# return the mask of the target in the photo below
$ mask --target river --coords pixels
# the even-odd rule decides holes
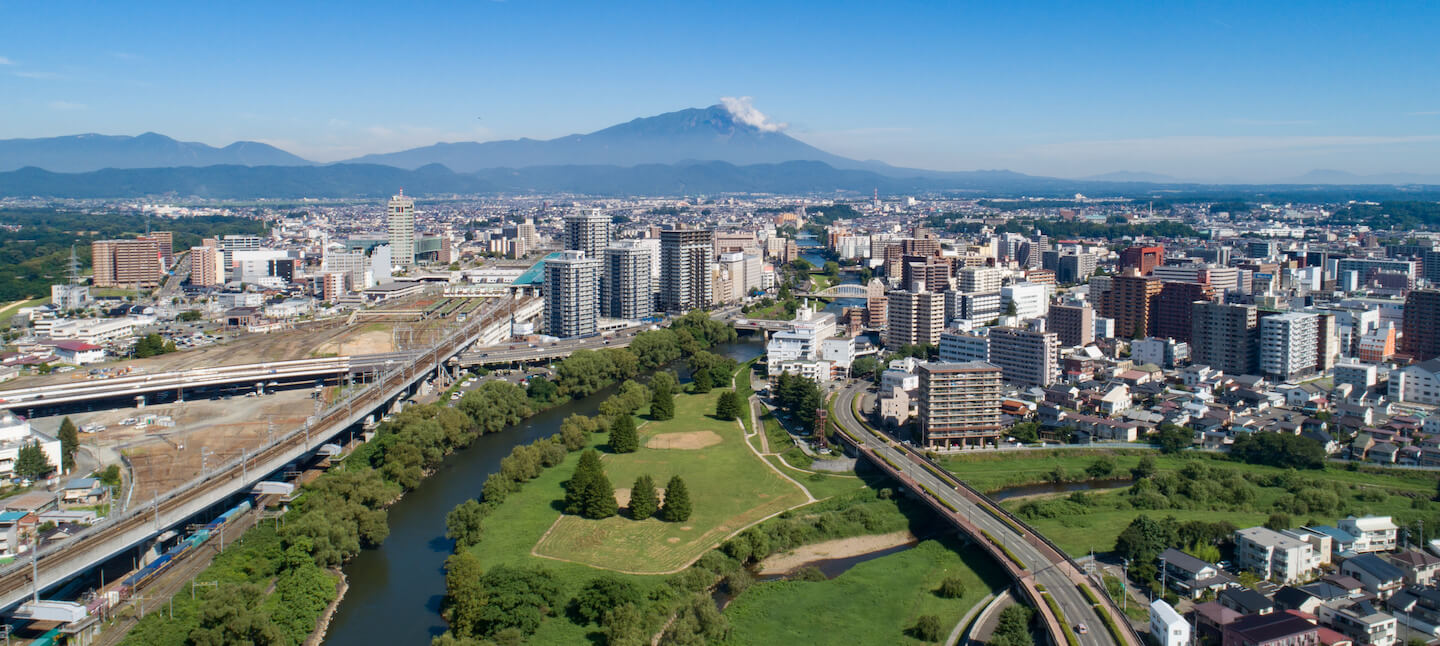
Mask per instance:
[[[595,415],[600,403],[615,391],[614,385],[584,399],[573,401],[540,413],[509,429],[477,438],[472,445],[449,456],[438,470],[389,509],[390,535],[377,549],[363,551],[343,568],[350,586],[327,631],[327,644],[423,644],[446,629],[439,613],[445,587],[443,563],[452,552],[453,543],[445,537],[444,517],[455,506],[479,495],[482,485],[512,448],[559,432],[560,423],[571,414]],[[744,362],[764,352],[758,337],[743,338],[738,342],[717,347],[711,351]],[[687,370],[676,364],[675,368],[683,377]]]

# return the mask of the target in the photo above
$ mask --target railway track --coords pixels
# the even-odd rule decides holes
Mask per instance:
[[[511,297],[494,302],[489,312],[466,325],[404,366],[395,368],[350,398],[334,405],[314,421],[277,439],[256,452],[227,462],[213,471],[178,487],[165,497],[153,500],[148,504],[136,504],[120,518],[99,524],[68,540],[40,551],[38,567],[42,588],[52,585],[144,539],[139,539],[117,547],[108,544],[133,532],[142,532],[147,536],[174,523],[173,515],[197,512],[196,501],[216,496],[222,498],[242,491],[254,478],[293,458],[355,423],[358,412],[367,412],[379,407],[406,388],[422,375],[443,364],[444,359],[456,354],[498,317],[508,316]],[[15,593],[32,587],[31,559],[23,558],[0,571],[0,605],[8,606],[22,599]],[[67,572],[47,581],[47,572]],[[168,519],[164,526],[159,522],[162,515]],[[155,525],[148,531],[143,531],[147,524]]]

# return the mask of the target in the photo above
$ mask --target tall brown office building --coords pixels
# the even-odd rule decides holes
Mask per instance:
[[[1162,246],[1132,246],[1122,251],[1120,257],[1120,267],[1122,271],[1131,268],[1137,269],[1141,275],[1149,275],[1156,267],[1164,264],[1164,250]]]
[[[1067,347],[1088,345],[1094,341],[1094,308],[1088,304],[1071,305],[1057,304],[1049,306],[1048,315],[1048,329],[1056,333],[1061,345]]]
[[[138,239],[143,240],[151,240],[157,243],[163,265],[161,269],[167,269],[174,264],[173,237],[173,232],[167,231],[155,231],[143,236],[139,236]]]
[[[905,256],[903,260],[901,285],[906,288],[910,288],[917,282],[923,282],[927,291],[942,292],[951,289],[951,264],[944,259],[932,256]]]
[[[1060,376],[1059,355],[1060,344],[1056,333],[1009,327],[991,327],[989,331],[989,359],[991,363],[1001,368],[1004,380],[1011,383],[1031,386],[1048,387],[1058,381]]]
[[[93,286],[101,288],[124,287],[158,287],[163,274],[161,242],[152,238],[131,240],[101,240],[92,242]]]
[[[1126,338],[1152,336],[1156,333],[1156,299],[1164,285],[1161,281],[1140,275],[1133,268],[1125,274],[1112,277],[1110,288],[1097,299],[1097,311],[1100,316],[1115,320],[1115,336]]]
[[[1193,364],[1206,365],[1230,375],[1259,374],[1259,337],[1257,309],[1251,305],[1240,305],[1209,302],[1197,302],[1191,304],[1191,360]]]
[[[1440,289],[1413,290],[1407,295],[1402,322],[1402,351],[1420,361],[1432,359],[1440,356]]]
[[[887,315],[884,336],[885,347],[894,350],[906,345],[924,345],[937,344],[944,329],[945,298],[943,293],[901,291],[890,291],[886,298]]]
[[[1191,317],[1192,313],[1191,304],[1197,301],[1214,301],[1215,290],[1209,283],[1163,282],[1161,291],[1156,298],[1155,315],[1155,336],[1172,339],[1189,343],[1192,335]]]
[[[973,361],[960,363],[927,363],[919,365],[919,404],[918,409],[922,443],[928,448],[968,448],[996,444],[1002,429],[1000,413],[1002,377],[1000,368],[986,362]]]

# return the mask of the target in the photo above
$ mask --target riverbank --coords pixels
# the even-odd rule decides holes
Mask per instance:
[[[954,539],[921,541],[916,547],[859,564],[833,579],[820,581],[783,580],[753,584],[727,606],[724,616],[732,623],[730,637],[720,643],[730,645],[769,644],[808,644],[846,646],[918,645],[926,643],[911,636],[910,629],[921,615],[934,615],[942,626],[953,626],[985,596],[1009,583],[1001,568],[979,550],[967,549]],[[946,599],[935,593],[941,582],[948,578],[959,578],[966,592],[957,599]],[[837,630],[837,618],[865,618],[861,621],[847,621]]]
[[[304,646],[319,646],[323,643],[328,628],[335,612],[343,600],[348,589],[348,581],[343,572],[335,571],[338,578],[335,598],[326,608],[319,620],[315,630],[310,637],[305,640]]]
[[[857,557],[889,549],[917,543],[919,539],[909,529],[885,534],[860,536],[856,537],[830,540],[801,546],[782,554],[772,555],[761,561],[755,569],[758,576],[777,576],[789,574],[800,568],[819,560]]]

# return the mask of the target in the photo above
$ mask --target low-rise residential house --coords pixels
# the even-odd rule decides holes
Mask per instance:
[[[1202,596],[1208,590],[1218,591],[1237,585],[1235,579],[1216,566],[1179,550],[1171,548],[1165,550],[1160,556],[1164,569],[1168,586],[1180,594],[1194,599]]]
[[[1367,453],[1366,459],[1370,462],[1378,464],[1393,464],[1397,462],[1400,447],[1394,444],[1387,442],[1377,442]]]
[[[1150,604],[1150,619],[1151,637],[1158,646],[1190,646],[1191,634],[1191,627],[1179,613],[1171,606],[1162,599],[1157,599]]]
[[[1231,587],[1223,590],[1217,595],[1217,599],[1222,605],[1247,615],[1265,615],[1274,612],[1275,604],[1271,599],[1253,590],[1243,587]]]
[[[1324,604],[1318,609],[1317,616],[1320,623],[1352,638],[1357,645],[1372,646],[1394,646],[1397,641],[1397,621],[1393,616],[1381,611],[1369,601],[1358,600]]]
[[[1353,548],[1355,552],[1360,553],[1395,550],[1397,543],[1398,529],[1390,516],[1368,516],[1360,517],[1350,516],[1337,522],[1338,528],[1356,537],[1356,541]]]
[[[1406,627],[1401,631],[1412,637],[1419,635],[1427,637],[1426,641],[1431,641],[1440,636],[1440,590],[1414,587],[1402,590],[1386,600],[1386,607],[1399,623]]]
[[[106,352],[104,347],[78,340],[62,340],[53,342],[55,356],[62,362],[74,365],[85,365],[103,362],[106,356]]]
[[[1322,406],[1326,400],[1326,391],[1313,383],[1305,383],[1303,384],[1283,384],[1277,387],[1277,391],[1284,395],[1287,406],[1298,409],[1302,409],[1308,406]]]
[[[1332,556],[1355,555],[1354,546],[1356,538],[1347,532],[1331,526],[1312,526],[1303,528],[1302,531],[1327,536],[1330,540]]]
[[[1405,572],[1374,553],[1366,553],[1344,560],[1340,566],[1340,573],[1353,577],[1362,583],[1367,591],[1383,599],[1392,595],[1405,584]]]
[[[1440,558],[1418,550],[1405,550],[1385,557],[1404,572],[1406,585],[1428,587],[1435,585],[1437,577],[1440,572]]]
[[[1244,616],[1244,614],[1222,605],[1217,600],[1196,604],[1191,611],[1191,617],[1195,630],[1195,635],[1200,643],[1216,644],[1222,641],[1225,627]]]
[[[62,499],[63,503],[84,505],[89,504],[95,504],[103,500],[106,491],[95,478],[75,478],[67,482],[62,491]]]
[[[1318,627],[1309,621],[1290,613],[1274,613],[1267,615],[1252,615],[1240,617],[1226,626],[1223,631],[1222,646],[1319,646]]]
[[[1285,586],[1276,591],[1273,596],[1273,600],[1278,608],[1284,610],[1295,610],[1313,615],[1321,604],[1351,598],[1350,594],[1347,590],[1322,581],[1300,586]]]

